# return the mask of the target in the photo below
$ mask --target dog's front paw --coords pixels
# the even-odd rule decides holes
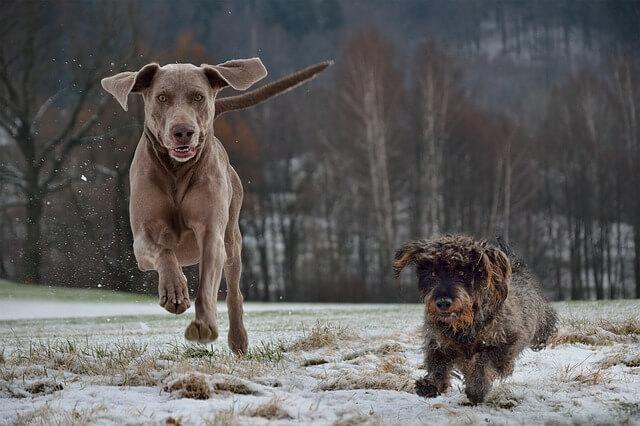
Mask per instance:
[[[476,389],[471,389],[467,388],[466,387],[465,392],[469,400],[472,405],[476,405],[481,403],[483,402],[485,398],[485,394],[482,390]]]
[[[185,331],[185,338],[190,341],[193,341],[204,344],[209,343],[215,341],[218,337],[218,332],[217,325],[212,322],[208,323],[198,319],[193,320]]]
[[[417,395],[423,397],[428,398],[432,398],[440,395],[435,385],[430,382],[426,377],[416,380],[415,385]]]
[[[176,271],[171,273],[164,273],[160,274],[158,292],[159,290],[159,302],[161,306],[171,313],[180,314],[187,310],[190,306],[190,302],[187,284],[187,280],[184,274],[180,271]]]

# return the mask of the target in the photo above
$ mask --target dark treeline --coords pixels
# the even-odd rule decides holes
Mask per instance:
[[[399,301],[389,267],[396,247],[408,239],[426,238],[446,232],[464,232],[482,239],[502,235],[540,276],[550,296],[557,299],[640,297],[640,6],[638,2],[510,1],[364,1],[310,0],[150,2],[86,1],[4,1],[0,26],[0,278],[44,284],[154,292],[156,275],[137,272],[128,220],[128,170],[142,127],[142,101],[131,98],[128,114],[100,88],[100,78],[125,70],[136,70],[148,62],[218,63],[231,58],[260,56],[274,78],[315,62],[334,58],[335,65],[310,84],[253,109],[227,115],[215,125],[244,184],[246,196],[241,218],[244,240],[242,288],[249,300],[360,301]],[[192,289],[198,277],[189,267]]]

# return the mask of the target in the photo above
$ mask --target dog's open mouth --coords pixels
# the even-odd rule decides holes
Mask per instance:
[[[196,150],[196,146],[186,145],[182,145],[184,146],[179,146],[172,149],[171,151],[173,156],[175,157],[182,158],[186,158],[191,156],[195,154]]]

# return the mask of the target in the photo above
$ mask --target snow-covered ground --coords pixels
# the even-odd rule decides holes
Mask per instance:
[[[470,407],[459,379],[447,394],[431,399],[421,399],[413,391],[413,381],[425,372],[421,370],[420,327],[423,309],[418,305],[356,305],[246,304],[246,323],[251,342],[251,352],[240,359],[229,354],[225,343],[227,320],[223,302],[220,306],[221,339],[213,346],[188,345],[181,336],[193,313],[193,308],[181,316],[173,316],[151,303],[13,300],[0,300],[0,423],[53,424],[267,424],[561,424],[640,424],[640,301],[568,303],[554,304],[562,319],[557,344],[540,352],[524,351],[511,378],[496,383],[485,404]]]

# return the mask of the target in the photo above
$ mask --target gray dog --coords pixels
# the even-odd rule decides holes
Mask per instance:
[[[218,337],[217,316],[217,296],[223,269],[228,287],[227,302],[230,325],[228,337],[229,347],[236,353],[247,352],[248,338],[243,323],[242,295],[239,288],[242,241],[238,221],[243,195],[241,181],[230,163],[224,147],[214,135],[214,118],[227,111],[249,107],[300,84],[329,66],[330,62],[315,65],[248,93],[216,100],[217,92],[227,87],[243,91],[268,74],[259,58],[233,60],[217,65],[172,64],[161,66],[152,62],[136,72],[123,72],[102,80],[102,85],[127,111],[127,100],[130,93],[142,94],[145,106],[144,131],[136,150],[130,171],[130,216],[134,242],[134,252],[140,269],[158,271],[160,304],[169,312],[180,314],[190,306],[187,280],[180,267],[199,263],[199,284],[196,295],[196,316],[185,332],[186,339],[203,343],[214,341]]]
[[[503,250],[462,235],[448,235],[437,239],[410,242],[397,251],[394,264],[394,273],[397,279],[402,269],[409,264],[415,264],[419,290],[425,305],[424,336],[425,366],[428,372],[426,376],[416,381],[416,392],[423,397],[434,397],[448,390],[453,367],[463,373],[466,394],[473,405],[482,402],[491,388],[494,379],[512,374],[517,356],[527,347],[537,350],[543,349],[556,330],[556,314],[542,294],[536,281],[523,264],[509,259]]]

